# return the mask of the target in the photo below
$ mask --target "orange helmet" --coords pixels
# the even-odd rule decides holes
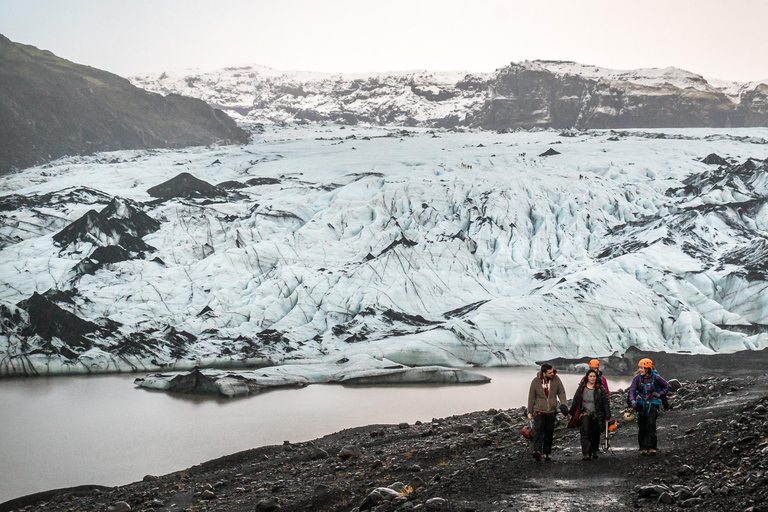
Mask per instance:
[[[608,426],[608,430],[609,432],[613,432],[617,430],[618,428],[618,424],[614,422],[615,423],[610,423]]]
[[[641,368],[653,368],[653,364],[651,360],[651,359],[646,358],[639,360],[638,366]]]
[[[593,360],[590,360],[589,365],[590,368],[599,368],[600,364],[599,360],[595,359],[591,359]]]

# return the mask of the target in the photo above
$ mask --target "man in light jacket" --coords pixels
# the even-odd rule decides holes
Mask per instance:
[[[559,408],[563,415],[568,416],[567,399],[564,387],[554,368],[546,363],[541,366],[541,370],[532,381],[530,386],[527,406],[528,418],[533,421],[534,432],[533,449],[533,457],[537,460],[550,461],[556,416],[558,409],[558,398],[560,403]]]

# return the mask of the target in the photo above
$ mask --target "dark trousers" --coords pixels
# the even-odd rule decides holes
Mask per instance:
[[[599,447],[601,430],[597,416],[594,412],[585,414],[581,414],[579,418],[581,447],[583,455],[588,455],[595,454],[599,451]]]
[[[534,433],[533,448],[534,452],[540,452],[546,455],[551,453],[554,431],[556,415],[554,414],[546,414],[534,413]]]
[[[639,449],[644,450],[657,449],[657,441],[656,422],[659,411],[658,405],[651,404],[649,411],[644,404],[638,404],[638,412],[637,416],[638,426],[638,437]]]

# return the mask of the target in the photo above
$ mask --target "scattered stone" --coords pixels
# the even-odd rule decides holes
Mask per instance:
[[[311,456],[311,460],[327,459],[329,456],[328,452],[320,448],[316,448],[312,453]]]
[[[441,510],[447,507],[447,500],[439,497],[428,499],[425,503],[425,508],[428,510]]]
[[[512,419],[508,414],[501,412],[499,413],[494,415],[492,420],[494,425],[505,424],[512,424]]]
[[[107,512],[127,512],[132,510],[129,504],[125,501],[121,501],[113,504],[107,508]]]
[[[359,458],[362,454],[360,447],[356,445],[346,445],[339,451],[339,457],[343,460],[347,460],[353,458]]]
[[[261,512],[272,512],[277,511],[281,509],[279,502],[276,497],[272,497],[259,501],[256,507],[256,511]]]
[[[659,502],[667,504],[671,504],[674,503],[675,499],[671,493],[667,492],[663,492],[659,497]]]
[[[371,492],[363,501],[360,506],[360,510],[368,510],[382,501],[391,501],[401,496],[400,493],[389,488],[385,487],[378,487]]]

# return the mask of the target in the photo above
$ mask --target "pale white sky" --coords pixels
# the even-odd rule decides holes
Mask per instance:
[[[195,67],[205,70],[256,63],[282,70],[355,72],[421,69],[489,72],[513,62],[538,59],[569,60],[616,69],[675,66],[709,77],[745,81],[768,79],[768,0],[472,0],[109,0],[0,0],[0,33],[12,40],[46,49],[66,59],[128,76],[143,72],[172,71]]]

